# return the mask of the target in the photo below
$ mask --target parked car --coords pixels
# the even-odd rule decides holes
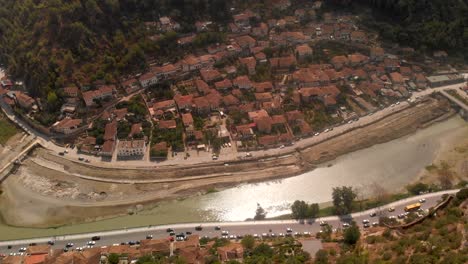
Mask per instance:
[[[153,237],[153,235],[146,235],[146,239],[152,239]]]

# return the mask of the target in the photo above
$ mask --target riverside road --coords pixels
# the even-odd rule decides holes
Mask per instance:
[[[101,240],[97,241],[95,247],[106,246],[134,241],[139,241],[145,239],[147,235],[152,235],[154,239],[161,238],[166,238],[170,235],[165,230],[169,228],[173,228],[176,234],[189,231],[200,236],[216,237],[220,237],[222,231],[229,231],[229,235],[253,235],[257,234],[260,237],[265,233],[285,234],[287,228],[291,228],[295,232],[303,233],[308,232],[315,234],[321,230],[320,222],[325,221],[332,226],[333,229],[342,227],[343,223],[349,223],[354,220],[363,230],[362,220],[368,219],[370,223],[377,222],[379,215],[396,216],[404,212],[404,207],[409,204],[415,203],[422,199],[426,199],[420,208],[427,209],[434,206],[441,201],[442,194],[454,194],[459,190],[449,190],[438,192],[425,194],[401,200],[376,208],[340,217],[336,216],[332,216],[301,221],[293,220],[271,220],[261,221],[196,223],[190,223],[143,227],[137,228],[71,235],[7,241],[0,241],[0,253],[6,254],[18,252],[20,248],[25,247],[32,243],[44,244],[51,240],[55,242],[54,248],[64,248],[67,243],[74,243],[74,248],[86,246],[93,236],[100,236]],[[195,227],[201,225],[203,229],[196,232]],[[374,212],[378,213],[374,218],[369,215]],[[394,208],[394,211],[389,212],[388,208]],[[214,230],[218,225],[221,230]]]

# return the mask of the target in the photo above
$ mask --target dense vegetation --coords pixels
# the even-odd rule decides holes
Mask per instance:
[[[439,50],[440,49],[449,51],[453,54],[461,55],[468,59],[468,1],[464,0],[362,0],[358,1],[331,1],[347,5],[358,2],[373,8],[373,16],[376,20],[366,18],[363,22],[378,30],[381,36],[389,40],[416,48],[423,51]]]
[[[13,126],[1,112],[0,114],[0,144],[5,144],[8,140],[9,139],[17,133],[17,130],[14,125]]]
[[[205,18],[217,21],[228,19],[228,7],[231,1],[219,0],[196,1],[122,0],[50,0],[42,1],[24,0],[18,1],[0,0],[0,63],[5,64],[13,76],[24,80],[32,95],[47,98],[48,93],[53,93],[59,88],[72,83],[86,84],[96,80],[112,82],[123,73],[140,70],[146,67],[146,56],[159,56],[167,50],[167,46],[175,43],[174,34],[166,34],[157,43],[147,37],[156,32],[148,32],[143,22],[158,20],[159,16],[170,15],[180,23],[183,31],[193,30],[195,20]]]

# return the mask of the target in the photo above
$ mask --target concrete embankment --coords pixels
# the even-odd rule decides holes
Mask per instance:
[[[24,167],[15,175],[6,181],[6,190],[0,201],[0,205],[5,222],[15,225],[28,226],[45,226],[92,221],[99,217],[125,214],[136,205],[151,206],[157,201],[203,193],[210,188],[222,189],[244,183],[293,176],[313,169],[316,165],[333,159],[340,155],[376,144],[385,142],[414,132],[420,127],[441,117],[450,115],[451,111],[446,101],[430,100],[401,111],[368,125],[361,127],[306,148],[297,149],[294,153],[277,157],[271,157],[247,161],[231,162],[228,167],[223,164],[203,164],[181,168],[121,169],[99,168],[66,160],[50,154],[43,150],[36,153],[46,162],[27,161]],[[47,162],[58,164],[62,169],[47,166]],[[63,190],[67,188],[72,191],[69,195]],[[97,195],[85,195],[90,190]],[[38,184],[38,179],[44,181],[44,184]],[[28,180],[34,175],[34,180]]]

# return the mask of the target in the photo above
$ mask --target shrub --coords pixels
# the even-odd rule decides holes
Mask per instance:
[[[383,257],[382,255],[383,260],[386,260],[387,261],[391,259],[392,257],[392,256],[391,252],[384,252]]]

